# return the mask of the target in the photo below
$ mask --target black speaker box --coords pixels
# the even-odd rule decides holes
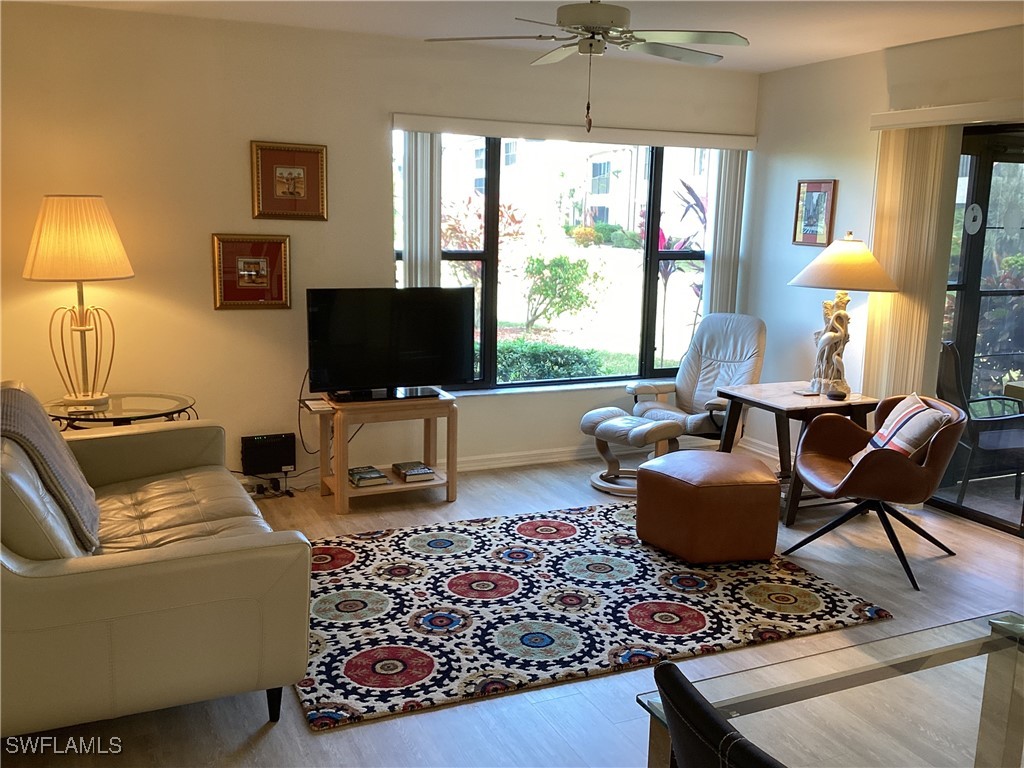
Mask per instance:
[[[294,433],[242,436],[241,441],[241,458],[243,474],[251,476],[275,473],[293,472],[295,468],[296,447]]]

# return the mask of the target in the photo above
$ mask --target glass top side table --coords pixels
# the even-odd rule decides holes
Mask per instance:
[[[112,424],[114,426],[128,425],[136,421],[161,418],[172,420],[182,417],[189,419],[199,416],[194,409],[195,399],[186,395],[166,393],[140,392],[112,393],[108,405],[102,409],[65,404],[62,399],[54,400],[44,403],[44,409],[51,419],[59,423],[62,430],[80,428],[84,425]]]
[[[1024,618],[1017,612],[1003,612],[697,681],[693,685],[746,737],[787,765],[823,768],[846,766],[1020,766],[1024,741]],[[668,765],[669,746],[662,701],[657,690],[637,695],[637,701],[650,715],[649,766]]]

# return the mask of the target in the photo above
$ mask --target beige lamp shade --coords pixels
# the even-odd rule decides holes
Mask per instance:
[[[834,241],[787,284],[795,286],[853,291],[891,292],[898,291],[898,287],[870,251],[862,240],[853,239],[852,233],[847,233],[846,239]]]
[[[24,278],[37,281],[69,281],[78,282],[133,278],[134,273],[108,208],[101,196],[44,195],[35,227],[23,273]]]

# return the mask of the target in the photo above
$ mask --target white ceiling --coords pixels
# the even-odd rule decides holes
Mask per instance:
[[[1024,0],[990,2],[982,0],[921,0],[899,1],[846,0],[766,0],[682,2],[663,0],[617,1],[631,10],[633,29],[689,29],[734,31],[750,39],[749,49],[720,46],[702,47],[726,56],[715,68],[757,72],[768,72],[938,38],[1024,24]],[[277,24],[415,39],[455,36],[548,34],[552,28],[516,21],[516,16],[553,23],[560,2],[488,0],[203,0],[88,0],[74,4],[123,10]],[[533,41],[471,43],[475,45],[518,46],[543,53],[558,44]],[[665,60],[614,50],[609,54],[654,62]],[[438,45],[471,45],[467,43],[434,43]]]

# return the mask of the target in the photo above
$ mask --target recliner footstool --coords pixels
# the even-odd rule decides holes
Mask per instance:
[[[685,433],[684,425],[674,421],[657,421],[631,415],[620,408],[608,406],[590,411],[581,419],[581,432],[594,437],[598,451],[607,464],[607,469],[594,473],[590,480],[592,486],[607,493],[622,496],[636,496],[636,482],[637,470],[622,467],[618,458],[611,450],[609,442],[639,448],[654,446],[655,457],[679,449],[678,438]]]
[[[637,535],[642,541],[671,553],[690,563],[713,563],[770,559],[775,551],[778,528],[780,485],[774,473],[762,462],[749,456],[713,451],[690,450],[671,453],[642,463],[637,471]]]

